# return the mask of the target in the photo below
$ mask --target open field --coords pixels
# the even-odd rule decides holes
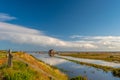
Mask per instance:
[[[65,56],[69,56],[79,58],[83,58],[92,59],[101,60],[113,62],[120,63],[120,52],[61,52],[60,55]]]

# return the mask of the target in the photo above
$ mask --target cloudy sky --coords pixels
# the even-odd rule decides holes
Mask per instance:
[[[10,48],[14,50],[48,50],[52,48],[57,50],[72,51],[120,51],[120,4],[119,6],[120,0],[11,0],[13,1],[7,0],[0,0],[0,49],[8,49]]]

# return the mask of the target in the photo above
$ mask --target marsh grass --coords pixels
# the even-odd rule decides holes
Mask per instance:
[[[87,80],[87,78],[86,77],[78,76],[70,79],[71,80]]]
[[[120,63],[120,52],[67,52],[69,53],[65,52],[60,53],[61,56],[69,56],[79,58],[84,58],[91,59],[102,60],[107,61]]]
[[[120,77],[120,69],[114,69],[112,72],[113,75],[117,77]]]
[[[103,66],[95,64],[88,63],[77,61],[64,58],[62,58],[73,62],[74,62],[78,64],[89,66],[96,67],[94,68],[101,69],[106,72],[111,71],[113,75],[113,76],[120,77],[120,68],[115,68],[107,66]],[[60,58],[62,57],[57,57]]]

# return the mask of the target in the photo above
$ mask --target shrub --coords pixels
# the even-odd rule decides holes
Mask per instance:
[[[110,58],[113,58],[115,56],[110,56]]]

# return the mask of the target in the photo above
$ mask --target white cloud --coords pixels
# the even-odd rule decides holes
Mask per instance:
[[[8,21],[16,19],[16,17],[11,16],[8,14],[4,13],[0,13],[0,21]]]
[[[33,29],[27,28],[23,26],[16,25],[3,22],[0,22],[0,41],[3,40],[8,41],[13,43],[22,44],[24,45],[29,44],[36,46],[47,47],[54,48],[58,49],[59,47],[59,50],[64,50],[62,49],[67,50],[120,50],[120,36],[82,36],[76,35],[78,36],[73,36],[72,38],[76,38],[77,37],[77,39],[73,41],[70,40],[68,41],[61,40],[56,38],[45,35],[42,31],[40,31]]]
[[[56,43],[63,45],[63,42],[57,39],[50,37],[46,36],[40,31],[33,29],[26,28],[22,26],[15,25],[2,22],[0,22],[0,35],[1,39],[8,40],[13,42],[22,43],[34,44],[38,44],[39,46],[39,44],[46,45],[56,45],[54,44],[58,45]]]
[[[73,41],[64,41],[53,37],[47,36],[42,32],[37,30],[24,27],[23,26],[15,25],[3,22],[0,22],[0,40],[5,40],[15,43],[24,44],[28,44],[37,45],[49,47],[50,45],[50,47],[65,48],[69,49],[70,48],[74,48],[72,49],[77,48],[77,49],[84,48],[88,48],[86,49],[91,48],[95,48],[97,47],[90,43],[85,43]]]
[[[120,36],[84,36],[74,35],[71,37],[77,39],[77,42],[88,43],[92,44],[96,46],[98,50],[120,50]]]
[[[84,36],[77,35],[73,35],[69,37],[73,39],[76,38],[80,38]]]
[[[3,22],[0,22],[0,31],[3,32],[10,32],[17,33],[21,33],[34,34],[44,34],[42,32],[37,30],[23,27],[24,26],[15,25]]]

